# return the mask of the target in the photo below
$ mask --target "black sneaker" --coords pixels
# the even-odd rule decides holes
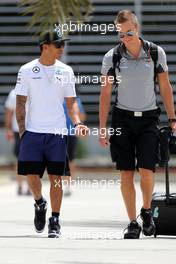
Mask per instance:
[[[60,235],[61,234],[60,231],[59,219],[58,218],[53,216],[54,217],[50,217],[49,219],[48,230],[48,237],[51,238],[58,238]]]
[[[126,229],[127,229],[127,231],[124,235],[124,239],[139,239],[141,231],[141,227],[140,226],[136,220],[132,220],[134,221],[131,221],[129,225],[128,225]]]
[[[150,209],[146,209],[142,208],[140,214],[141,218],[143,222],[142,227],[142,231],[145,236],[150,236],[154,235],[155,231],[155,226],[152,215],[152,210]]]
[[[34,204],[35,209],[35,213],[34,224],[36,232],[40,233],[44,231],[46,220],[47,203],[47,202],[45,199],[40,205]]]

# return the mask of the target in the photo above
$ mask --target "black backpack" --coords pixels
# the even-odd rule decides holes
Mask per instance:
[[[144,50],[148,56],[149,60],[150,58],[151,57],[154,63],[154,84],[156,87],[156,82],[157,70],[156,65],[157,67],[158,55],[158,49],[157,45],[151,42],[146,42],[148,41],[143,40],[143,46]],[[113,51],[112,61],[113,67],[113,73],[115,86],[116,90],[118,86],[118,82],[116,76],[115,69],[117,68],[119,71],[120,73],[120,63],[122,56],[120,52],[121,46],[123,45],[122,42],[118,42]]]

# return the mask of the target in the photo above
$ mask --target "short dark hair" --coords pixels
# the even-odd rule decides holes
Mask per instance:
[[[139,22],[137,16],[130,10],[121,10],[118,14],[114,22],[115,25],[127,22],[128,21],[132,21],[135,25],[139,25]]]

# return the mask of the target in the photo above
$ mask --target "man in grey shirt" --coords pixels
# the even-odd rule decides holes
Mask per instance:
[[[120,46],[120,50],[122,57],[120,64],[120,74],[117,68],[116,70],[116,74],[121,76],[121,81],[118,86],[118,100],[116,103],[116,107],[123,109],[127,109],[131,111],[145,111],[152,110],[157,108],[156,103],[156,98],[153,79],[154,69],[153,63],[152,59],[147,58],[148,54],[141,48],[138,58],[134,58],[132,54],[126,49],[122,46]],[[115,49],[111,49],[108,53],[105,54],[103,61],[101,73],[104,75],[111,75],[113,66],[112,60],[113,50]],[[160,73],[168,71],[168,67],[166,61],[166,56],[164,50],[158,45],[158,54],[157,69],[157,73]],[[140,42],[143,42],[142,38]]]
[[[119,133],[113,133],[109,139],[108,135],[101,134],[99,139],[101,146],[105,147],[109,145],[109,141],[112,159],[116,164],[116,168],[121,171],[121,189],[130,222],[124,235],[125,239],[135,239],[140,238],[141,228],[136,219],[136,212],[135,189],[133,180],[136,167],[138,169],[141,179],[141,188],[143,199],[143,203],[140,214],[143,222],[142,229],[144,235],[149,236],[153,235],[155,231],[155,227],[152,216],[151,206],[151,202],[154,184],[154,177],[155,165],[157,160],[158,140],[158,126],[159,109],[156,102],[155,85],[154,78],[156,74],[158,80],[160,91],[171,127],[175,131],[176,123],[172,88],[169,81],[165,51],[157,45],[157,61],[153,60],[151,47],[149,42],[142,39],[139,35],[139,24],[136,15],[129,10],[121,10],[118,14],[115,24],[121,24],[121,29],[119,33],[119,37],[121,41],[118,48],[120,58],[114,70],[113,57],[114,48],[105,54],[102,65],[102,74],[105,81],[102,85],[100,100],[100,112],[99,116],[100,122],[100,132],[106,128],[109,111],[110,110],[111,94],[113,85],[111,77],[115,75],[117,79],[122,79],[118,84],[117,96],[112,115],[112,128]]]

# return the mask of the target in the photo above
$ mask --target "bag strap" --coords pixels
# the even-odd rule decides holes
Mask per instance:
[[[116,43],[118,44],[114,47],[112,59],[113,69],[114,83],[115,81],[117,85],[117,80],[115,71],[116,67],[119,71],[120,73],[120,63],[122,56],[120,50],[122,45],[119,41],[119,43]]]
[[[154,64],[154,84],[156,84],[157,70],[158,54],[158,46],[152,42],[150,42],[143,40],[144,46],[144,50],[148,56],[149,60],[151,58]]]
[[[116,70],[115,72],[116,68],[119,70],[120,73],[120,63],[122,56],[120,50],[122,46],[122,43],[120,42],[118,42],[116,46],[115,45],[113,52],[112,61],[113,69],[112,67],[113,72],[114,82],[114,90],[116,93],[115,104],[117,103],[118,99],[118,81],[116,77]]]
[[[170,202],[170,192],[169,177],[169,171],[168,160],[165,165],[165,171],[166,185],[166,203],[169,204]]]

